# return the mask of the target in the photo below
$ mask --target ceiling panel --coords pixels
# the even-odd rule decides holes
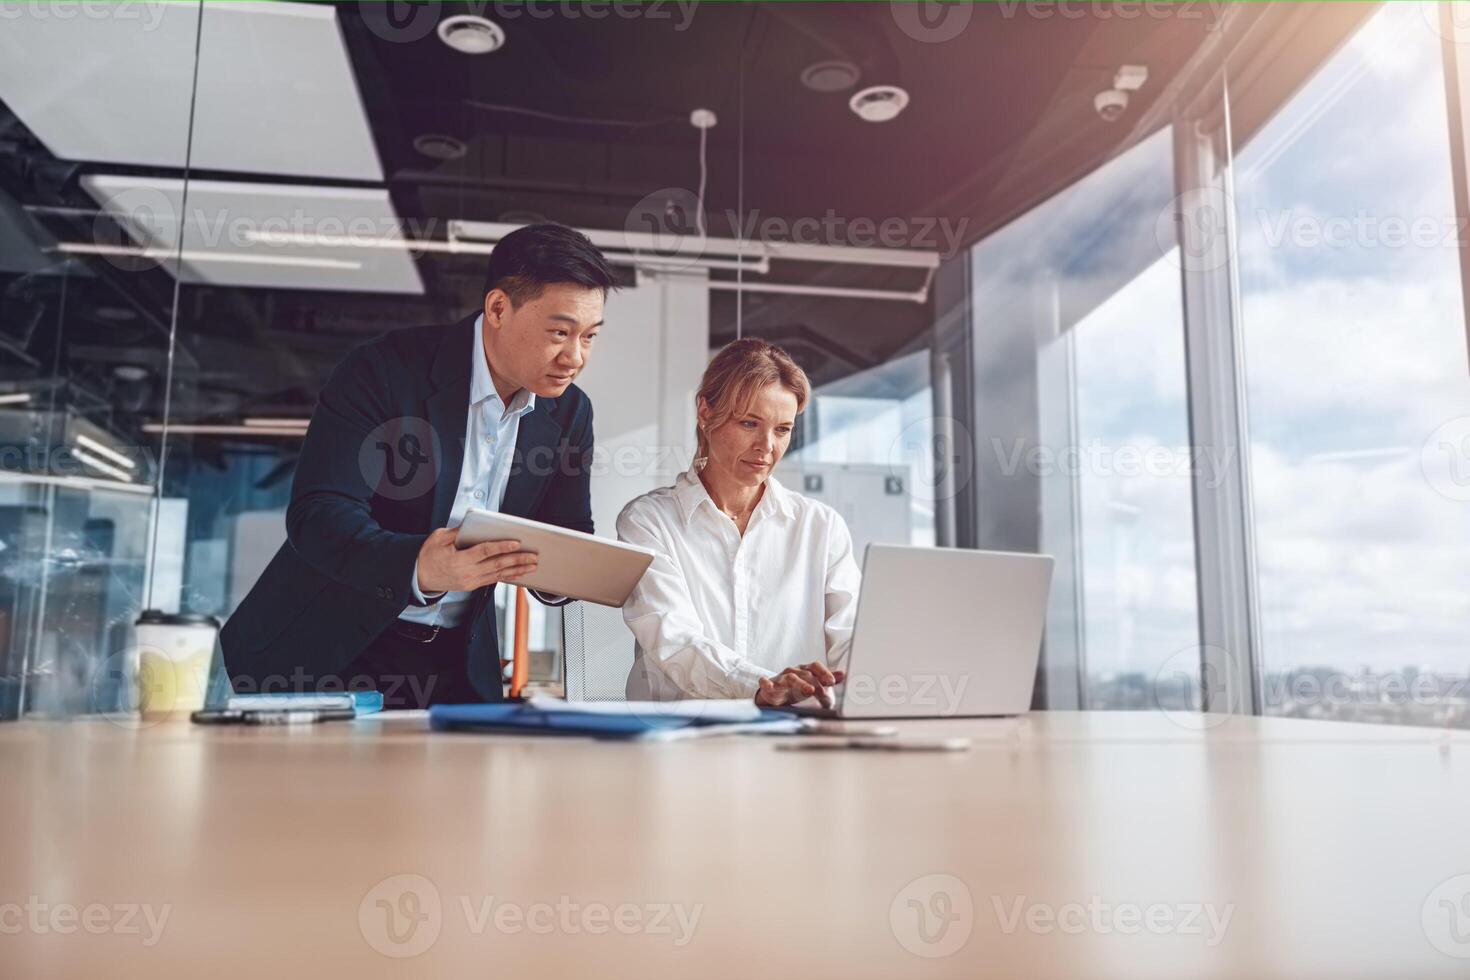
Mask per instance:
[[[380,182],[383,172],[333,8],[305,3],[211,2],[204,5],[192,165],[200,169]],[[7,19],[0,34],[0,96],[49,150],[62,159],[182,169],[185,165],[199,8],[192,4],[121,4],[113,16],[29,17]]]
[[[186,230],[183,245],[183,279],[187,283],[259,288],[306,289],[378,293],[423,294],[424,288],[415,262],[402,242],[401,225],[385,189],[195,180],[189,183]],[[172,179],[99,174],[82,177],[81,186],[130,231],[133,241],[74,242],[62,247],[81,254],[103,254],[110,248],[143,246],[165,261],[177,243],[183,181]]]

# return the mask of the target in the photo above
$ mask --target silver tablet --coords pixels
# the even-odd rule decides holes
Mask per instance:
[[[654,553],[647,549],[532,520],[471,507],[462,521],[457,544],[461,549],[489,541],[518,540],[522,550],[539,555],[539,566],[532,575],[510,584],[614,607],[622,606],[654,558]]]

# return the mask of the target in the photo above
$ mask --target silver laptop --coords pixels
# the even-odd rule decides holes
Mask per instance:
[[[835,687],[833,708],[820,708],[813,699],[784,709],[803,715],[849,719],[1011,716],[1029,711],[1035,682],[1053,566],[1052,556],[942,548],[924,548],[873,544],[867,548],[851,650],[846,665],[847,679]]]

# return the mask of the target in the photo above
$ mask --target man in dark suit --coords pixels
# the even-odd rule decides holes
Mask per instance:
[[[604,300],[616,280],[605,259],[585,236],[561,225],[525,226],[502,239],[492,251],[482,312],[457,324],[396,330],[355,349],[336,367],[321,393],[301,452],[287,515],[287,540],[220,633],[225,666],[236,692],[379,689],[388,708],[502,699],[501,671],[493,589],[535,570],[535,557],[510,540],[457,549],[458,527],[469,507],[481,507],[591,533],[589,491],[593,436],[591,402],[572,382],[584,367],[603,319]]]

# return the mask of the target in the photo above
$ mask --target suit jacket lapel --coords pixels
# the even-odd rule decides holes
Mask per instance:
[[[446,328],[430,374],[435,388],[426,401],[427,418],[440,443],[440,467],[436,479],[430,530],[447,526],[463,466],[464,443],[468,414],[473,351],[473,329],[477,315]]]
[[[529,517],[544,482],[555,470],[558,465],[557,453],[562,433],[561,427],[550,417],[556,400],[537,397],[535,408],[520,420],[514,461],[501,507],[501,512],[517,516]]]

